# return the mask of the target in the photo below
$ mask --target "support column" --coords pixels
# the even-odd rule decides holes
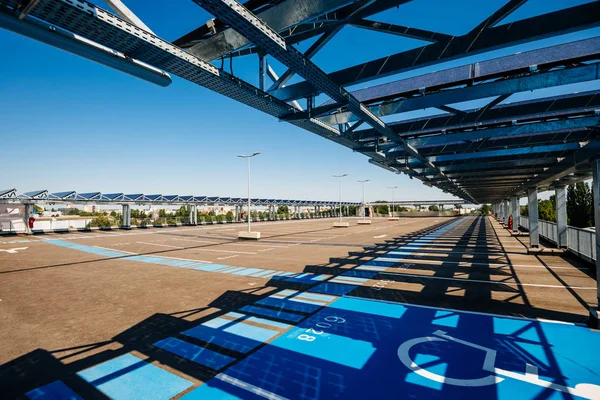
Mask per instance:
[[[33,217],[34,213],[34,211],[33,204],[25,204],[24,216],[24,223],[25,231],[23,231],[27,234],[32,234],[32,229],[28,227],[30,226],[29,225],[28,221],[30,217]]]
[[[131,206],[128,204],[123,204],[122,207],[122,223],[121,228],[124,229],[130,229],[131,227]]]
[[[190,205],[189,208],[189,224],[192,225],[196,225],[195,221],[195,217],[194,219],[196,212],[195,207],[194,205]]]
[[[512,195],[514,196],[511,196],[511,211],[513,223],[512,231],[514,232],[518,232],[519,231],[518,224],[518,217],[520,212],[519,210],[518,199],[516,195]]]
[[[508,222],[509,212],[509,208],[508,199],[504,199],[503,202],[504,213],[503,214],[503,221],[507,226]]]
[[[532,188],[528,188],[528,201],[529,223],[529,227],[530,247],[535,248],[539,247],[539,234],[538,211],[537,186]]]
[[[595,262],[596,268],[598,305],[600,306],[600,279],[597,278],[600,277],[600,158],[592,161],[593,178],[592,187],[593,202],[592,206],[594,214],[595,228],[596,233],[595,238],[596,238],[595,242],[596,258]],[[591,310],[591,324],[593,328],[597,329],[600,327],[600,323],[598,313],[598,308]]]
[[[556,206],[555,204],[557,215],[557,248],[568,248],[567,223],[567,218],[566,195],[566,189],[564,186],[555,188]]]

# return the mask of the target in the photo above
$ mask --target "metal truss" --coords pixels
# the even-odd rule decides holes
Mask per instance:
[[[22,203],[26,204],[37,203],[55,203],[88,204],[115,205],[123,204],[177,206],[197,205],[202,206],[234,206],[238,205],[243,206],[248,204],[248,198],[217,197],[188,195],[136,194],[91,192],[81,193],[75,191],[53,192],[46,190],[41,190],[22,193],[18,193],[16,189],[0,190],[0,203]],[[266,199],[254,198],[249,200],[253,206],[283,205],[290,206],[318,206],[333,207],[341,203],[334,201],[299,200],[279,199]],[[361,202],[342,202],[342,206],[359,206]]]
[[[0,0],[0,26],[164,86],[170,83],[171,73],[368,156],[368,162],[395,173],[404,173],[472,203],[495,203],[513,194],[522,195],[531,187],[547,189],[591,177],[591,160],[599,156],[600,92],[593,91],[504,104],[515,93],[600,79],[600,36],[473,63],[456,63],[460,66],[428,73],[352,91],[345,88],[373,80],[498,49],[600,26],[600,2],[593,2],[505,24],[500,23],[526,0],[511,0],[462,36],[379,22],[375,15],[393,7],[400,7],[411,0],[248,0],[242,5],[233,0],[193,0],[216,17],[172,43],[156,36],[121,0],[107,0],[119,17],[83,0]],[[310,60],[345,26],[427,41],[425,45],[327,74]],[[147,202],[151,204],[185,204],[190,201],[209,202],[214,199],[230,205],[245,199],[128,195],[83,194],[64,192],[75,201]],[[257,87],[216,66],[219,60],[257,54]],[[403,112],[436,107],[441,113],[427,118],[401,119]],[[491,98],[484,107],[460,111],[454,103]],[[20,199],[15,191],[0,191],[2,201]],[[293,46],[309,39],[315,40],[303,54]],[[287,68],[278,72],[268,63],[271,57]],[[331,100],[316,105],[316,96],[324,94]],[[296,74],[305,81],[288,84]],[[261,206],[275,200],[255,199]],[[114,62],[107,54],[122,57]],[[86,45],[72,38],[84,38]]]

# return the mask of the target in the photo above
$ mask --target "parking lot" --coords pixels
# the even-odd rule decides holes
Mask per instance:
[[[289,399],[301,389],[307,398],[351,397],[353,383],[334,383],[337,375],[380,381],[379,391],[392,383],[392,371],[406,377],[403,384],[415,394],[429,396],[439,382],[395,357],[393,363],[381,350],[399,346],[397,333],[429,335],[444,327],[433,341],[453,342],[444,333],[508,354],[516,369],[503,365],[504,377],[538,361],[540,371],[570,377],[561,387],[570,389],[579,378],[590,384],[594,379],[581,372],[587,366],[583,350],[574,345],[568,348],[577,367],[567,366],[552,351],[565,343],[555,343],[554,329],[567,329],[575,337],[599,334],[574,324],[586,322],[588,306],[595,303],[596,284],[587,265],[568,257],[528,255],[522,240],[512,237],[492,218],[461,217],[457,218],[405,218],[395,222],[376,218],[371,225],[360,225],[351,217],[349,229],[334,229],[331,220],[284,221],[253,224],[263,237],[259,242],[239,241],[236,233],[246,225],[221,225],[89,232],[0,238],[0,272],[2,283],[0,308],[5,322],[0,329],[0,388],[12,398],[27,393],[76,393],[83,398],[132,398],[132,389],[142,398],[228,398],[261,391]],[[499,342],[510,339],[531,353],[527,363],[515,363],[516,349],[501,351]],[[524,337],[546,354],[546,361],[521,342]],[[454,365],[448,371],[461,378],[474,372]],[[517,379],[505,395],[523,390],[524,380]],[[450,397],[467,395],[459,385],[454,385]],[[468,395],[486,396],[491,385]],[[305,372],[290,370],[292,364],[303,366]],[[413,352],[407,350],[407,357],[419,364]],[[154,387],[149,382],[161,382],[165,390]],[[277,371],[265,372],[264,365],[270,365]],[[563,321],[560,325],[543,320]]]

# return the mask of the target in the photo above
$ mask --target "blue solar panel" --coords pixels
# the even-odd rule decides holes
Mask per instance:
[[[208,197],[207,199],[210,201],[216,201],[220,198],[218,197]]]
[[[177,195],[166,195],[168,196],[163,196],[164,199],[168,201],[173,201],[179,198],[179,196]]]
[[[101,193],[99,192],[91,192],[87,193],[79,193],[77,194],[77,198],[85,199],[87,200],[91,200],[100,197]]]
[[[130,200],[136,200],[143,196],[143,194],[128,194],[124,197]]]
[[[194,197],[190,195],[185,195],[187,196],[179,196],[180,199],[184,201],[190,201],[194,199]]]
[[[155,194],[153,195],[149,195],[143,196],[146,198],[150,200],[158,200],[163,196],[159,194]]]
[[[63,199],[72,197],[77,193],[74,191],[67,191],[63,192],[51,193],[49,196],[50,198]]]
[[[24,193],[24,196],[29,197],[38,197],[42,196],[48,192],[45,190],[39,190],[37,191],[33,191]]]

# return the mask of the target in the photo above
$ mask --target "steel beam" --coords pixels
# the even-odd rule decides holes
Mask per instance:
[[[596,16],[600,14],[600,5],[597,1],[577,6],[495,27],[453,38],[450,42],[441,41],[430,45],[384,57],[332,73],[328,76],[337,84],[343,86],[353,85],[395,74],[464,57],[518,44],[524,43],[575,31],[587,29],[600,25],[600,21]],[[307,81],[285,87],[277,96],[283,99],[296,99],[318,94],[320,91]]]
[[[256,14],[262,21],[276,31],[280,31],[293,26],[344,5],[347,4],[347,0],[286,0],[264,11]],[[188,50],[189,53],[205,61],[211,61],[227,54],[249,44],[249,40],[230,27],[192,46]]]
[[[0,27],[14,32],[87,59],[101,64],[162,87],[169,86],[172,82],[170,76],[161,70],[139,62],[134,58],[129,57],[122,53],[118,52],[68,31],[59,27],[50,26],[28,15],[22,19],[18,18],[16,13],[0,8]]]
[[[150,28],[129,9],[122,1],[118,0],[105,0],[105,3],[119,15],[123,19],[150,33],[154,33]]]
[[[383,135],[399,143],[413,157],[417,159],[430,168],[436,169],[435,165],[402,139],[346,90],[333,82],[325,73],[292,46],[287,46],[284,39],[235,0],[212,1],[208,0],[193,0],[199,5],[228,24],[234,29],[242,34],[256,45],[262,48],[289,68],[295,71],[301,76],[318,87],[327,95],[338,103],[347,103],[350,110],[378,131]],[[454,189],[464,197],[469,197],[467,193],[457,187]],[[442,172],[438,170],[439,174],[443,176]]]
[[[430,162],[440,163],[484,158],[487,159],[501,157],[530,155],[542,153],[557,153],[567,151],[579,150],[583,146],[579,143],[564,143],[562,144],[558,144],[513,148],[498,150],[484,151],[468,153],[453,154],[434,156],[429,156]],[[421,163],[418,161],[409,161],[409,166],[418,167],[416,166]]]
[[[597,155],[600,151],[600,141],[594,141],[588,143],[578,151],[574,152],[558,162],[551,165],[547,170],[540,174],[534,179],[527,182],[515,192],[517,195],[524,192],[526,186],[534,185],[537,186],[543,186],[551,184],[553,181],[558,180],[577,171],[578,168],[583,164],[590,163]]]
[[[533,135],[543,133],[559,133],[590,128],[600,124],[600,116],[588,117],[555,121],[545,121],[537,123],[531,123],[497,128],[483,129],[468,132],[443,134],[436,136],[432,135],[408,140],[410,144],[418,148],[423,146],[444,145],[456,142],[461,142],[466,141],[500,137],[508,137],[526,135]]]
[[[569,84],[588,82],[600,79],[600,63],[594,64],[583,64],[579,66],[565,69],[559,69],[541,73],[533,73],[508,79],[502,79],[487,83],[450,90],[437,92],[431,94],[409,98],[369,107],[370,111],[379,117],[439,106],[491,97],[541,89]],[[336,114],[319,117],[322,122],[330,124],[336,124],[350,122],[358,118],[348,111],[344,111]]]
[[[600,90],[581,93],[562,95],[507,104],[498,106],[492,109],[488,108],[467,110],[463,116],[456,116],[447,114],[409,120],[389,124],[393,129],[404,137],[446,132],[459,132],[463,130],[470,130],[494,127],[504,124],[510,124],[514,121],[518,123],[548,119],[563,118],[571,116],[593,115],[596,109],[600,108]],[[355,133],[350,137],[355,140],[360,140],[377,137],[378,133],[371,129],[366,129]]]
[[[364,19],[360,19],[349,24],[349,25],[369,30],[405,37],[432,42],[436,42],[441,41],[448,42],[455,37],[454,36],[436,32],[429,31],[421,29],[402,26],[370,20]]]

